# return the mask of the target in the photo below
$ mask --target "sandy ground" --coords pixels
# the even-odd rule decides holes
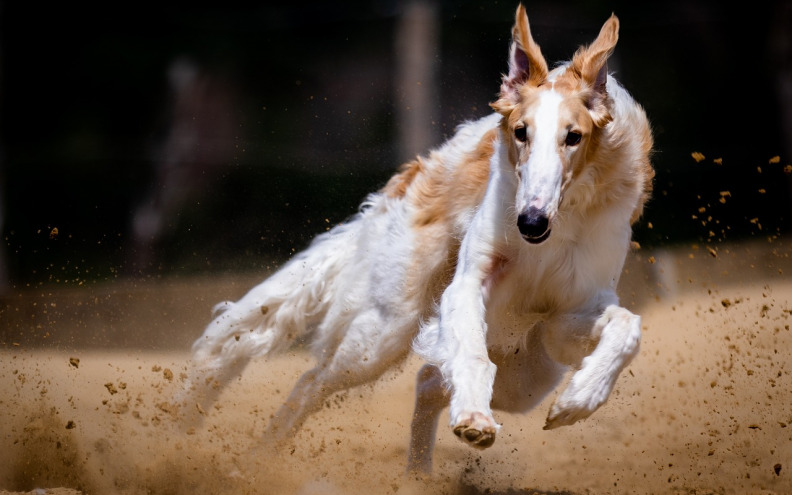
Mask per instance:
[[[786,241],[761,242],[718,247],[714,257],[705,247],[685,246],[664,252],[638,251],[630,256],[622,287],[623,303],[643,315],[644,337],[640,355],[624,373],[609,402],[585,422],[552,431],[541,430],[548,408],[557,391],[528,415],[496,414],[503,427],[493,448],[476,452],[457,441],[442,416],[435,455],[435,475],[422,481],[404,476],[417,358],[376,384],[335,396],[279,454],[258,444],[269,416],[283,400],[300,373],[313,364],[300,349],[253,365],[228,389],[202,428],[184,433],[177,428],[168,401],[183,379],[190,342],[200,334],[215,301],[241,296],[258,278],[247,276],[116,282],[82,285],[66,282],[5,295],[0,312],[0,490],[41,494],[252,494],[445,493],[556,494],[649,493],[653,494],[792,493],[792,278],[792,250]]]

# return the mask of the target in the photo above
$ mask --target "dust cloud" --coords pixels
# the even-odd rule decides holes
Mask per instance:
[[[555,391],[536,410],[524,415],[495,414],[504,427],[493,448],[477,452],[459,443],[447,427],[447,413],[440,419],[433,477],[421,480],[404,475],[415,372],[421,364],[415,357],[375,384],[333,396],[291,441],[274,447],[262,439],[266,424],[302,372],[312,366],[311,357],[300,349],[253,364],[223,395],[200,428],[183,430],[170,400],[185,378],[190,342],[200,334],[213,304],[223,298],[237,298],[258,279],[242,277],[168,281],[146,284],[31,289],[5,298],[1,316],[6,329],[0,352],[0,487],[8,493],[87,494],[246,494],[453,493],[551,494],[640,493],[664,494],[792,493],[792,283],[789,245],[778,240],[719,246],[715,250],[689,245],[661,252],[635,251],[629,257],[621,289],[623,302],[643,316],[644,335],[640,355],[623,373],[609,402],[586,421],[553,431],[541,430]]]

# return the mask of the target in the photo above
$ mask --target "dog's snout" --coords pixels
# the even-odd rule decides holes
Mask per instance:
[[[530,207],[518,216],[517,222],[518,228],[523,238],[527,241],[531,243],[537,244],[542,242],[548,238],[550,234],[549,219],[545,213],[534,207]]]

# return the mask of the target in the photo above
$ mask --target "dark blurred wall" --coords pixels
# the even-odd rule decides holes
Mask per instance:
[[[408,102],[397,39],[404,28],[405,3],[391,1],[331,3],[326,2],[279,3],[246,7],[112,7],[64,4],[4,3],[0,12],[0,155],[4,246],[11,280],[17,287],[51,281],[71,283],[124,276],[263,269],[302,248],[314,235],[353,214],[365,194],[381,186],[403,157],[400,128]],[[621,18],[620,41],[610,69],[646,108],[656,132],[656,192],[635,237],[647,247],[686,242],[716,242],[782,234],[790,229],[789,174],[783,168],[791,163],[788,123],[790,116],[789,2],[767,2],[732,8],[713,2],[619,2],[526,2],[533,32],[548,61],[565,60],[579,44],[591,41],[612,11]],[[439,144],[461,121],[486,115],[504,70],[515,2],[428,2],[435,24],[428,40],[431,81],[421,108],[430,119],[427,144]],[[706,157],[697,163],[693,151]]]

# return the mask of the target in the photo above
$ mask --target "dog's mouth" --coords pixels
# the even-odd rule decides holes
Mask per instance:
[[[522,234],[523,239],[529,243],[534,244],[539,244],[543,242],[550,237],[551,229],[548,228],[545,232],[538,236],[534,236],[530,235]]]

